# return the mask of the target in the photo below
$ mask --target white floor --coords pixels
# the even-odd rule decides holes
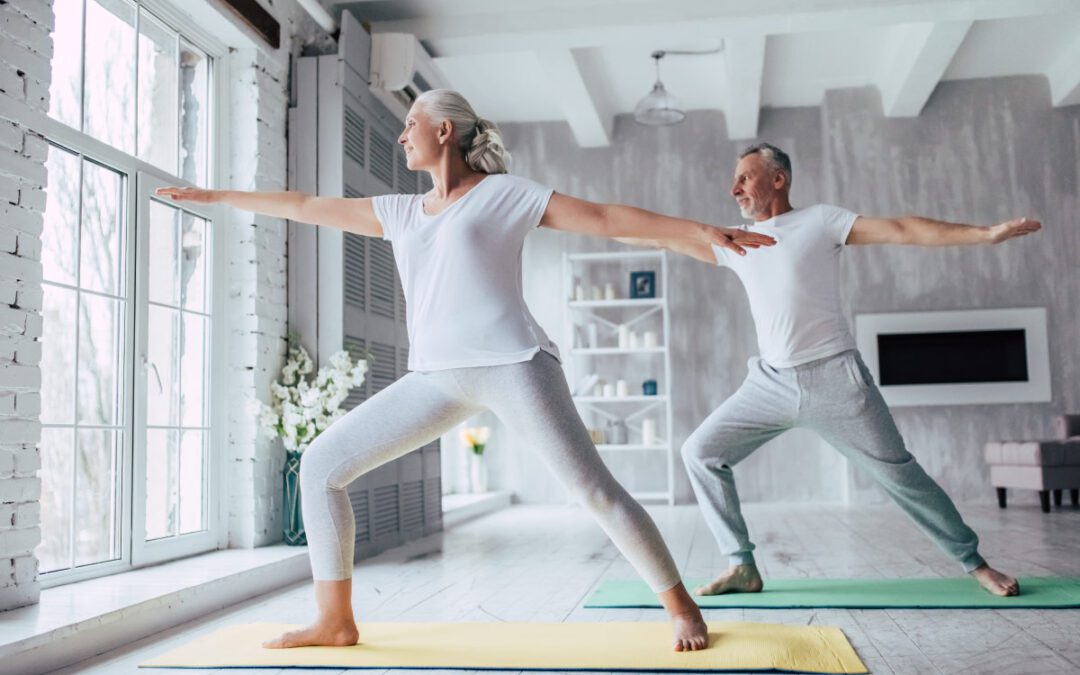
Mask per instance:
[[[584,512],[574,508],[517,506],[473,521],[362,563],[356,573],[354,599],[363,632],[363,621],[570,621],[663,620],[662,610],[585,610],[580,604],[600,580],[633,578],[635,574]],[[710,610],[706,619],[840,626],[873,673],[1075,673],[1080,671],[1080,610]],[[956,576],[959,572],[892,506],[857,508],[770,504],[745,507],[765,577],[859,577]],[[1020,576],[1080,575],[1080,509],[1065,507],[1046,515],[1030,505],[1008,508],[980,506],[961,509],[983,540],[983,553],[995,566]],[[310,585],[301,583],[67,668],[61,673],[135,673],[139,662],[226,624],[264,621],[305,623],[315,610]],[[695,506],[651,508],[686,578],[710,576],[724,564]],[[323,670],[243,671],[297,674],[335,672]],[[177,672],[142,668],[143,674]]]

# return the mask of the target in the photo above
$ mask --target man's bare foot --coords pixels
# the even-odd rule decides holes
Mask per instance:
[[[1015,596],[1019,594],[1020,590],[1019,584],[1017,580],[990,567],[987,563],[984,564],[969,573],[980,583],[984,589],[993,594],[999,596]]]
[[[273,649],[288,648],[306,646],[351,646],[356,644],[359,638],[359,633],[355,623],[350,620],[348,623],[331,625],[325,625],[318,623],[302,629],[285,633],[277,638],[263,642],[263,647]]]
[[[673,649],[678,652],[685,651],[694,651],[706,648],[708,644],[708,628],[699,610],[694,609],[684,613],[672,616],[673,636]]]
[[[755,565],[751,563],[731,567],[710,583],[695,589],[695,595],[701,596],[740,592],[760,592],[763,587],[763,581]]]

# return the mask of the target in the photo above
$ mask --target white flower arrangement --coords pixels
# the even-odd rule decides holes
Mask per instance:
[[[479,427],[466,427],[462,429],[460,437],[463,445],[471,450],[476,456],[482,456],[486,444],[490,437],[491,431],[489,427],[483,426]]]
[[[340,406],[347,397],[351,388],[362,385],[368,369],[368,361],[362,358],[354,362],[345,350],[334,354],[312,380],[313,364],[309,355],[300,344],[292,344],[278,382],[271,384],[272,404],[259,403],[259,424],[262,431],[271,438],[282,438],[286,450],[303,452],[318,435],[346,413]]]

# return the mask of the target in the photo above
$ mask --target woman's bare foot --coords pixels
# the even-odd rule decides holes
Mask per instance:
[[[289,648],[305,646],[351,646],[356,644],[359,638],[359,633],[355,623],[350,621],[349,623],[336,625],[323,624],[317,623],[302,629],[285,633],[277,638],[263,642],[263,647],[271,649]]]
[[[984,589],[993,594],[999,596],[1014,596],[1019,595],[1020,589],[1018,581],[1014,578],[991,568],[988,564],[984,564],[969,573],[980,583]]]
[[[658,597],[671,618],[673,630],[673,651],[693,651],[708,648],[708,628],[696,603],[687,591],[684,585],[680,582],[669,590],[659,593]]]
[[[673,630],[673,651],[694,651],[703,649],[708,646],[708,629],[699,609],[671,617]]]
[[[352,582],[350,578],[339,580],[315,580],[314,585],[317,605],[319,609],[316,621],[311,625],[300,630],[288,632],[277,638],[263,642],[263,647],[274,649],[307,646],[351,646],[357,643],[359,635],[355,620],[351,597]]]
[[[730,568],[710,583],[696,589],[695,594],[701,596],[740,592],[760,592],[763,587],[763,580],[753,562],[748,564],[737,565]]]

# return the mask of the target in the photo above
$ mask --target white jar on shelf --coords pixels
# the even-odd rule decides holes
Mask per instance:
[[[646,446],[651,446],[656,444],[656,420],[653,418],[644,418],[642,421],[641,431],[642,439],[642,444]]]

